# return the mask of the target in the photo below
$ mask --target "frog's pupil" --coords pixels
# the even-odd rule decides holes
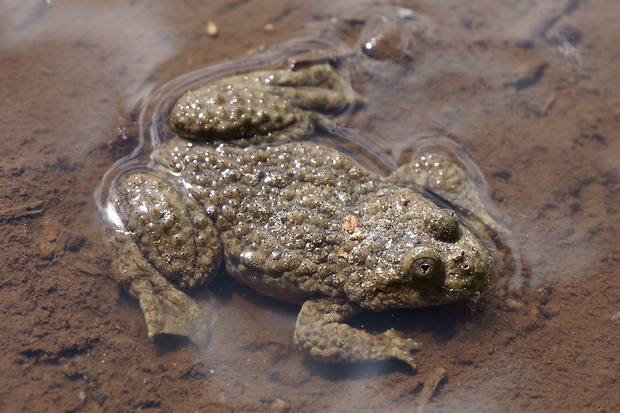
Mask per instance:
[[[432,278],[435,274],[436,266],[436,262],[433,258],[429,257],[422,257],[424,258],[419,258],[415,261],[413,265],[417,268],[417,271],[414,270],[417,276],[417,278],[425,280]]]

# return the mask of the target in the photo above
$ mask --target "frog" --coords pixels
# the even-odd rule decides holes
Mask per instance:
[[[365,103],[363,97],[354,91],[339,69],[328,63],[300,67],[276,68],[226,76],[198,86],[182,94],[169,109],[165,122],[171,136],[154,149],[147,165],[118,173],[110,189],[105,206],[105,237],[112,252],[116,279],[139,303],[150,336],[169,334],[185,336],[198,345],[206,344],[215,310],[191,296],[190,290],[207,286],[219,272],[264,295],[300,305],[293,336],[295,345],[314,360],[332,363],[374,362],[397,359],[416,369],[413,353],[421,349],[421,344],[393,329],[376,333],[352,326],[350,320],[360,312],[445,305],[477,295],[485,287],[493,271],[493,254],[489,239],[449,206],[463,201],[471,211],[484,210],[464,169],[446,156],[423,152],[387,176],[362,165],[356,158],[312,136],[337,133],[336,117]]]

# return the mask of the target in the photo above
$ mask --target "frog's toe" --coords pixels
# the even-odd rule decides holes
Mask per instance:
[[[390,343],[389,347],[393,352],[393,357],[410,365],[414,370],[418,370],[411,353],[412,351],[416,351],[422,349],[422,344],[408,338],[402,337],[395,329],[391,329],[382,334]]]
[[[423,348],[423,345],[420,343],[408,338],[402,337],[400,333],[393,329],[391,329],[383,333],[390,341],[394,346],[403,350],[409,351],[420,350]]]
[[[417,371],[417,366],[412,356],[409,352],[403,351],[394,355],[394,358],[398,360],[402,361],[406,363],[415,371]]]
[[[149,337],[161,334],[170,334],[186,336],[198,346],[205,346],[209,339],[208,320],[206,315],[194,300],[184,293],[171,286],[154,285],[148,280],[135,281],[132,288],[139,297],[140,306],[145,318]]]

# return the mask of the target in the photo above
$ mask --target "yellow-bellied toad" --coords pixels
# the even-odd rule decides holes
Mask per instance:
[[[160,333],[182,334],[200,343],[207,334],[208,317],[190,297],[180,290],[208,284],[223,263],[228,275],[266,295],[302,304],[295,330],[295,342],[313,358],[333,362],[369,361],[397,358],[415,367],[410,351],[419,345],[391,330],[375,335],[344,323],[361,310],[432,306],[453,302],[471,295],[484,286],[490,273],[491,259],[488,248],[471,230],[461,224],[455,213],[432,202],[406,182],[437,182],[442,179],[436,168],[418,167],[431,158],[422,156],[386,178],[362,167],[355,159],[333,148],[302,139],[312,134],[313,128],[331,124],[325,113],[335,113],[362,101],[329,65],[317,65],[296,71],[288,70],[259,72],[225,78],[186,93],[174,105],[169,115],[170,126],[179,135],[163,143],[153,154],[149,166],[118,175],[107,202],[107,236],[115,253],[119,279],[139,301],[151,336]],[[458,165],[445,165],[440,173],[452,168],[464,176]]]

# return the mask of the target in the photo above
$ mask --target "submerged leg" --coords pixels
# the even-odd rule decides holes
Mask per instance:
[[[131,295],[139,301],[140,308],[144,315],[149,338],[159,334],[172,334],[185,336],[199,346],[205,345],[209,339],[209,319],[212,315],[206,305],[200,306],[189,296],[181,291],[169,281],[163,277],[149,264],[138,259],[133,263],[128,265],[128,257],[119,257],[119,265],[125,270],[121,272],[122,283]]]
[[[294,338],[298,346],[313,358],[321,361],[339,363],[378,361],[396,359],[403,361],[416,370],[416,366],[410,351],[420,349],[421,345],[413,340],[401,337],[393,329],[376,335],[355,328],[344,323],[360,311],[360,307],[347,301],[343,298],[318,298],[306,301],[303,305],[297,319]]]
[[[327,63],[319,65],[314,65],[294,71],[290,70],[277,71],[275,76],[270,76],[269,81],[264,88],[268,91],[289,100],[297,106],[327,114],[341,112],[348,108],[354,108],[359,105],[366,103],[366,98],[355,92],[349,82],[341,77],[337,70]]]
[[[197,344],[205,344],[208,337],[209,317],[191,297],[179,290],[179,288],[197,287],[208,283],[218,270],[222,255],[222,248],[217,232],[209,218],[204,214],[202,206],[187,194],[183,195],[173,186],[148,172],[133,172],[117,182],[112,190],[108,201],[105,234],[109,242],[117,271],[116,278],[132,296],[138,299],[147,324],[149,336],[163,333],[185,335]]]

